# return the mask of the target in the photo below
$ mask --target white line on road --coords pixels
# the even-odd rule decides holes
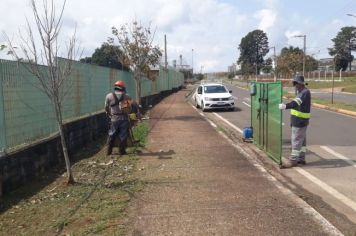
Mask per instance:
[[[352,166],[356,168],[356,163],[352,160],[346,157],[341,154],[336,152],[330,148],[326,146],[320,146],[320,147],[334,156],[338,158],[343,160]]]
[[[234,96],[232,97],[236,100],[238,100],[238,97]]]
[[[251,105],[245,102],[241,102],[244,104],[249,107],[251,107]]]
[[[198,114],[206,119],[212,127],[217,128],[217,125],[207,118],[203,113],[198,110],[195,106],[191,105],[198,113]]]
[[[213,114],[222,120],[226,123],[231,127],[237,131],[241,133],[242,133],[242,130],[234,125],[230,122],[218,114],[214,112],[213,113]]]
[[[325,183],[317,178],[306,171],[299,167],[294,167],[295,170],[305,177],[310,180],[324,190],[343,203],[347,206],[356,211],[356,204],[355,202]],[[324,146],[320,146],[325,150],[327,150],[332,152],[332,154],[346,161],[351,165],[350,161],[354,167],[356,165],[352,161],[345,157]],[[234,129],[241,133],[242,133],[242,130],[234,125],[230,122],[218,114],[214,112],[213,114],[225,122]],[[208,121],[212,123],[211,121],[207,119]],[[193,107],[196,109],[194,106]]]
[[[218,132],[223,136],[235,147],[240,150],[240,151],[246,158],[252,162],[254,166],[266,175],[267,175],[268,179],[272,180],[275,184],[283,193],[287,195],[294,196],[294,200],[300,204],[304,210],[314,216],[324,227],[328,232],[334,235],[344,235],[329,222],[318,212],[312,207],[288,189],[284,187],[271,175],[266,171],[264,167],[257,163],[257,161],[252,159],[244,150],[241,146],[236,143],[233,143],[226,135],[221,132]],[[345,204],[356,211],[356,203],[334,189],[299,167],[295,167],[296,170],[307,178],[311,180],[322,188],[329,193],[330,193]],[[242,133],[242,130],[234,125],[224,118],[218,114],[214,112],[213,114],[225,122],[234,129],[241,133]],[[208,119],[208,118],[192,105],[195,110],[208,121],[216,126],[213,122]]]
[[[355,211],[356,211],[356,202],[355,202],[336,190],[330,186],[326,184],[317,178],[306,171],[299,167],[294,167],[295,170],[314,183],[340,201]]]
[[[293,192],[285,187],[273,176],[261,165],[257,158],[249,155],[239,144],[234,142],[222,132],[219,132],[220,135],[224,137],[227,141],[244,155],[248,161],[254,165],[258,170],[262,172],[265,177],[269,180],[284,194],[289,197],[308,214],[314,217],[314,219],[322,225],[322,227],[328,234],[342,236],[343,234],[333,225],[317,211],[311,206],[297,195]]]

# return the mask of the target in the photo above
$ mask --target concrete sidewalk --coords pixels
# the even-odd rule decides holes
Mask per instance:
[[[188,91],[182,90],[166,98],[151,111],[149,142],[146,149],[141,155],[138,177],[147,183],[144,188],[130,205],[129,212],[130,225],[128,235],[267,235],[334,235],[339,232],[331,230],[304,207],[298,204],[293,194],[288,194],[265,176],[267,175],[257,168],[221,135],[189,104],[185,100],[185,95]]]

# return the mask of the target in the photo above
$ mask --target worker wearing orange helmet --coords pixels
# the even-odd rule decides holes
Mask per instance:
[[[110,118],[110,125],[108,133],[107,148],[106,155],[111,155],[114,147],[115,139],[119,137],[119,152],[121,156],[126,154],[127,139],[129,136],[130,128],[130,124],[129,115],[132,111],[138,114],[138,107],[126,93],[126,87],[124,81],[118,80],[114,85],[114,92],[108,93],[105,99],[105,109],[106,113]]]

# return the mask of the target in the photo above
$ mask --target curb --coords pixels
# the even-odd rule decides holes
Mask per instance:
[[[342,109],[333,108],[325,105],[314,103],[312,103],[312,106],[320,109],[323,109],[331,111],[336,112],[347,115],[356,117],[356,112],[351,111]]]
[[[192,108],[196,110],[209,124],[213,126],[216,131],[220,135],[224,138],[240,153],[244,156],[246,160],[252,164],[257,170],[275,186],[281,191],[281,193],[288,197],[299,207],[303,209],[306,214],[311,215],[317,224],[318,224],[322,227],[325,233],[332,235],[342,236],[343,234],[330,222],[313,207],[304,200],[290,189],[286,187],[279,177],[278,179],[268,171],[264,166],[263,162],[257,156],[258,154],[253,150],[255,149],[248,148],[249,151],[246,151],[244,147],[240,143],[236,143],[225,134],[217,129],[218,125],[203,114],[202,114],[191,104]],[[251,155],[250,150],[252,150],[256,156]],[[277,169],[277,174],[278,172],[280,176],[280,169]],[[291,184],[294,189],[296,187],[292,184]],[[273,169],[275,166],[273,164]]]

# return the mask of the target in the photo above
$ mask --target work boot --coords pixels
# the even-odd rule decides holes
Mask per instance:
[[[114,148],[110,145],[107,145],[106,150],[106,156],[110,156],[112,154],[112,150]]]
[[[122,142],[124,143],[121,143],[119,147],[119,151],[120,155],[126,155],[127,154],[126,149],[126,142]]]
[[[287,159],[283,158],[282,161],[281,168],[290,168],[294,167],[298,165],[298,161],[294,160]]]

